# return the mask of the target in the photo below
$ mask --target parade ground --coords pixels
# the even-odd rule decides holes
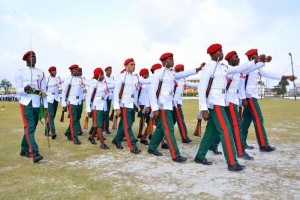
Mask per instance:
[[[0,144],[1,148],[0,157],[0,199],[300,199],[300,100],[296,100],[273,98],[259,100],[264,118],[264,122],[270,145],[276,146],[277,150],[272,152],[260,152],[257,144],[253,124],[250,130],[248,143],[256,148],[247,151],[249,155],[254,156],[254,161],[247,161],[239,159],[239,163],[247,167],[243,172],[229,172],[223,155],[215,155],[209,151],[206,158],[213,163],[212,167],[194,163],[194,158],[198,149],[201,138],[193,136],[198,108],[198,100],[184,100],[183,107],[186,123],[189,131],[189,135],[193,142],[189,144],[182,144],[180,138],[177,126],[175,132],[180,150],[182,155],[188,158],[187,162],[180,164],[172,161],[168,150],[158,148],[164,155],[160,157],[156,157],[147,153],[147,146],[137,143],[143,153],[137,155],[130,153],[127,144],[123,142],[124,150],[119,150],[110,142],[117,132],[113,129],[111,135],[104,134],[109,150],[100,149],[99,145],[92,145],[88,140],[88,132],[84,129],[84,134],[78,138],[82,141],[82,145],[75,145],[67,140],[64,133],[68,125],[66,114],[64,123],[59,122],[61,111],[61,106],[59,106],[56,118],[56,124],[58,137],[54,140],[49,137],[51,146],[49,149],[47,138],[44,134],[44,124],[39,123],[35,136],[44,159],[37,164],[33,163],[31,158],[20,157],[20,145],[23,132],[23,124],[20,112],[19,102],[0,102]],[[137,137],[138,123],[138,118],[134,124],[134,132]],[[85,110],[80,120],[83,127]],[[206,121],[201,126],[204,133]],[[91,119],[88,125],[91,126]],[[221,145],[218,150],[222,150]]]

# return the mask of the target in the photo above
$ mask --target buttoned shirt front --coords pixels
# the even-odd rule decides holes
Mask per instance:
[[[47,100],[49,103],[53,103],[55,101],[53,100],[60,101],[60,97],[58,93],[60,87],[62,87],[62,82],[59,76],[54,76],[56,77],[49,76],[47,79],[46,87],[47,91],[46,92],[47,96]]]
[[[65,107],[70,104],[75,105],[81,105],[82,103],[83,88],[85,87],[85,86],[81,77],[75,76],[70,76],[72,77],[68,77],[64,82],[62,90],[62,107]],[[70,90],[68,98],[66,100],[66,96],[68,88],[69,84],[70,86]]]
[[[29,86],[35,90],[47,91],[46,90],[46,88],[45,75],[43,71],[35,67],[32,68],[26,67],[23,68],[18,70],[16,74],[15,73],[15,78],[16,92],[19,98],[19,102],[24,105],[27,106],[32,100],[32,105],[35,109],[36,108],[40,107],[40,104],[42,100],[45,108],[48,108],[47,98],[46,97],[40,98],[42,97],[36,94],[28,94],[24,91],[24,87],[29,85]]]
[[[108,77],[107,75],[105,78],[105,79],[107,83],[107,84],[111,85],[114,84],[115,80],[113,76]],[[112,89],[109,89],[109,93],[108,98],[109,100],[113,100],[114,94],[113,96],[113,92],[114,88],[110,88]]]
[[[137,107],[137,101],[138,91],[142,84],[150,84],[150,80],[145,79],[141,79],[137,74],[125,72],[125,73],[120,74],[118,78],[115,83],[114,94],[114,109],[120,109],[120,107],[133,108],[135,104]],[[124,83],[124,87],[121,100],[120,98],[119,100],[119,96],[122,85],[122,83]]]
[[[177,73],[172,69],[171,69],[163,67],[160,69],[156,70],[154,74],[151,78],[152,79],[149,94],[150,102],[152,111],[155,111],[159,109],[172,110],[173,110],[173,100],[175,80],[179,80],[181,78],[192,75],[197,73],[196,69],[188,70],[181,72]],[[162,84],[160,93],[158,98],[157,100],[156,94],[160,80],[162,80]]]
[[[199,98],[200,110],[206,110],[214,107],[214,105],[224,106],[226,105],[225,101],[226,87],[229,79],[228,74],[232,74],[239,73],[246,71],[255,67],[258,67],[254,63],[254,61],[250,61],[240,66],[232,67],[233,66],[228,66],[220,62],[216,63],[216,61],[211,61],[203,68],[198,90],[199,92]],[[208,85],[209,81],[212,76],[213,80],[209,94],[206,99],[206,92]],[[263,65],[263,63],[259,63],[258,65]]]
[[[109,93],[109,89],[107,84],[105,80],[101,81],[95,80],[97,79],[92,79],[91,82],[90,86],[87,92],[86,99],[86,112],[91,112],[91,110],[97,110],[106,111],[107,109],[107,105],[106,100]],[[96,90],[95,95],[93,101],[91,100],[94,90]]]

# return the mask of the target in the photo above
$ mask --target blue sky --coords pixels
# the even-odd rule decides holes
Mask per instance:
[[[246,60],[244,53],[251,48],[258,48],[260,53],[264,53],[273,57],[272,62],[267,65],[267,69],[280,73],[291,74],[290,58],[288,52],[292,52],[296,75],[300,77],[300,48],[298,44],[300,30],[300,1],[294,0],[244,0],[240,1],[226,0],[170,0],[158,1],[144,0],[112,1],[80,0],[66,1],[48,0],[40,1],[34,0],[24,1],[12,0],[8,1],[0,0],[0,41],[0,66],[2,70],[0,79],[7,78],[14,84],[14,72],[26,64],[22,60],[23,54],[30,49],[30,32],[32,39],[32,48],[37,54],[37,66],[45,71],[51,66],[56,66],[61,77],[69,76],[68,67],[75,63],[82,67],[84,75],[89,79],[92,75],[92,71],[97,67],[105,67],[109,65],[113,66],[113,74],[118,74],[123,67],[124,60],[132,56],[135,60],[137,65],[136,71],[144,67],[149,68],[155,63],[159,62],[158,57],[165,52],[173,52],[176,65],[182,63],[188,68],[197,67],[203,62],[208,61],[209,57],[206,53],[207,47],[213,43],[222,43],[225,54],[232,50],[237,50],[242,62]],[[279,82],[268,80],[269,86],[275,85]]]

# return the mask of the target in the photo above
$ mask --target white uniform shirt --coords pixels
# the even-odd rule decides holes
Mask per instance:
[[[85,86],[81,77],[73,76],[69,77],[64,81],[64,82],[62,90],[62,107],[65,107],[70,104],[75,105],[81,105],[82,103],[82,99],[83,89]],[[66,95],[68,88],[69,83],[71,86],[68,98],[66,100]]]
[[[189,70],[177,73],[172,69],[171,69],[163,67],[160,69],[156,70],[152,78],[149,95],[151,107],[152,111],[155,111],[159,109],[172,110],[173,110],[173,102],[174,86],[175,82],[174,81],[184,77],[196,74],[196,69]],[[159,83],[159,82],[162,78],[162,85],[160,93],[160,94],[157,100],[156,95],[156,94]]]
[[[186,80],[185,78],[180,78],[182,79],[177,80],[177,83],[178,85],[175,92],[174,97],[175,98],[173,98],[176,104],[178,104],[182,105],[182,95],[184,91],[185,87],[197,88],[198,87],[198,83],[195,83],[187,81]]]
[[[237,105],[240,105],[240,101],[239,98],[244,99],[245,99],[245,90],[241,88],[245,87],[244,86],[244,80],[241,78],[245,77],[240,73],[236,73],[234,74],[230,74],[229,73],[228,78],[232,80],[230,86],[226,92],[225,98],[226,106],[228,106],[230,102]],[[252,65],[242,72],[244,73],[248,73],[252,71],[265,66],[264,63],[260,62],[256,64],[252,61],[252,62],[247,62],[243,64],[248,66],[252,63]],[[227,66],[235,68],[234,67],[230,65]]]
[[[91,110],[97,110],[106,111],[107,109],[107,105],[106,100],[108,95],[109,89],[107,84],[105,80],[101,81],[95,80],[97,79],[92,79],[91,82],[90,86],[87,92],[86,99],[86,112],[91,112]],[[92,95],[95,87],[96,88],[97,88],[93,102],[91,102]]]
[[[211,61],[203,68],[202,73],[202,75],[200,80],[198,89],[199,93],[199,97],[200,111],[203,110],[208,110],[208,107],[209,108],[213,109],[214,105],[225,106],[225,91],[227,83],[228,74],[240,73],[244,71],[249,69],[250,67],[254,67],[254,61],[250,61],[246,63],[243,65],[234,67],[230,66],[227,66],[222,63],[218,62],[217,67],[216,65],[216,61]],[[210,77],[214,76],[212,77],[214,77],[208,97],[206,99],[206,92]],[[215,74],[214,72],[215,69]]]
[[[246,97],[249,98],[258,98],[258,81],[260,81],[261,77],[271,78],[274,79],[281,80],[282,76],[282,75],[267,71],[263,69],[257,69],[257,70],[250,72],[248,78],[246,89]]]
[[[115,80],[113,76],[107,77],[106,75],[105,79],[107,83],[107,84],[111,85],[114,84]],[[113,90],[114,90],[112,87],[110,90],[109,88],[109,93],[108,98],[109,100],[113,100],[114,95],[113,94]]]
[[[54,101],[55,100],[59,102],[60,100],[59,94],[58,93],[59,89],[62,85],[62,82],[59,76],[54,76],[56,77],[49,76],[46,81],[47,81],[46,86],[47,92],[46,90],[47,96],[47,100],[49,103],[53,103]]]
[[[15,78],[16,92],[19,98],[19,102],[24,105],[27,106],[32,100],[32,106],[35,108],[41,107],[40,106],[41,99],[39,95],[35,94],[26,94],[24,90],[24,87],[30,85],[33,89],[46,91],[46,87],[45,76],[43,71],[34,67],[34,68],[30,69],[29,67],[25,67],[23,68],[18,70],[16,74],[15,73]],[[47,98],[43,96],[42,100],[45,108],[48,108]]]
[[[141,79],[137,74],[124,72],[119,76],[115,83],[114,94],[114,109],[120,109],[120,107],[133,108],[135,103],[136,107],[137,105],[137,99],[138,91],[141,86],[141,84],[150,84],[150,80],[145,79]],[[122,99],[119,99],[119,95],[121,88],[121,86],[123,82],[125,83],[124,90],[123,89]]]
[[[141,88],[141,91],[140,96],[138,100],[138,105],[143,105],[147,107],[151,106],[150,105],[149,94],[150,84],[143,84]],[[140,78],[140,79],[147,80],[149,81],[150,79],[151,78],[145,79],[141,77]]]

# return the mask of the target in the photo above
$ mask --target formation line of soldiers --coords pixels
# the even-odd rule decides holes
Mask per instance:
[[[122,141],[126,141],[130,152],[134,154],[140,153],[132,127],[135,120],[135,111],[140,119],[138,134],[141,144],[148,145],[148,153],[158,157],[163,155],[157,150],[161,143],[163,148],[169,149],[172,160],[176,162],[184,162],[188,159],[181,155],[177,143],[174,132],[174,126],[176,122],[184,144],[192,141],[188,136],[188,130],[185,123],[182,108],[182,96],[185,87],[198,88],[199,96],[199,107],[198,118],[207,121],[205,132],[194,160],[198,164],[209,165],[213,164],[205,158],[209,149],[216,154],[223,154],[217,150],[217,145],[221,142],[225,158],[229,171],[241,171],[246,167],[239,164],[237,158],[248,160],[255,159],[246,153],[246,149],[253,149],[246,142],[249,126],[253,121],[259,147],[262,152],[274,151],[275,147],[270,146],[264,126],[262,113],[257,100],[258,96],[257,84],[261,76],[281,80],[293,80],[297,77],[276,74],[265,70],[265,63],[272,60],[272,56],[258,55],[257,49],[251,49],[245,53],[248,59],[246,63],[239,65],[240,60],[236,51],[229,52],[225,57],[227,65],[222,62],[224,56],[221,44],[213,44],[206,49],[211,58],[207,64],[203,63],[198,67],[190,70],[185,70],[183,64],[179,64],[174,67],[174,57],[172,53],[163,53],[159,59],[161,63],[154,64],[151,68],[152,76],[149,77],[149,70],[145,68],[140,70],[139,75],[135,73],[135,62],[133,58],[126,59],[124,63],[125,68],[115,80],[111,75],[112,70],[110,66],[104,69],[95,68],[92,80],[88,81],[83,77],[81,68],[76,64],[69,67],[71,75],[63,81],[56,74],[55,66],[49,68],[50,77],[46,78],[44,72],[36,68],[36,54],[32,51],[27,52],[22,58],[26,62],[27,66],[19,70],[16,75],[16,83],[17,93],[20,97],[20,105],[25,129],[21,147],[21,156],[32,157],[34,163],[44,158],[39,153],[38,146],[35,141],[34,135],[38,121],[38,114],[39,108],[43,102],[47,119],[47,125],[46,132],[50,132],[52,139],[57,138],[54,121],[59,100],[58,89],[62,86],[62,104],[63,112],[69,111],[70,119],[68,128],[65,133],[67,139],[77,145],[82,144],[78,137],[82,132],[80,121],[83,108],[83,100],[86,99],[86,110],[88,117],[92,118],[92,125],[88,139],[93,144],[97,144],[95,137],[100,139],[100,149],[109,149],[103,136],[104,131],[110,135],[109,124],[109,112],[113,102],[113,119],[120,119],[115,136],[112,141],[117,149],[123,149]],[[199,83],[187,82],[186,77],[196,74],[202,69],[202,73]],[[238,108],[241,104],[245,107],[242,116],[239,115]],[[85,99],[83,93],[86,87],[88,88]],[[157,126],[153,133],[153,125]],[[150,143],[146,140],[149,135]]]

